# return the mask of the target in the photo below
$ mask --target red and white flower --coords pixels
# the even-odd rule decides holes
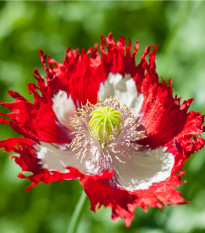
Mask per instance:
[[[32,175],[27,177],[22,172],[18,177],[28,179],[32,182],[28,189],[40,182],[48,183],[54,181],[68,179],[79,179],[91,203],[91,209],[94,211],[102,205],[111,207],[113,221],[119,217],[125,220],[126,227],[130,225],[136,207],[141,206],[146,212],[147,206],[161,208],[165,205],[187,203],[175,188],[182,184],[183,165],[190,155],[204,147],[205,141],[199,134],[203,132],[204,116],[197,112],[187,112],[193,98],[180,104],[180,98],[172,96],[171,79],[168,86],[165,81],[159,82],[155,67],[155,59],[157,47],[150,46],[146,48],[139,64],[135,65],[135,58],[138,48],[138,41],[134,47],[135,52],[131,53],[131,41],[126,48],[124,38],[120,37],[116,44],[110,33],[106,39],[102,38],[100,48],[101,56],[98,52],[97,45],[87,51],[67,50],[64,63],[60,64],[46,56],[40,51],[41,61],[46,73],[46,77],[41,76],[36,68],[34,72],[38,85],[32,83],[27,86],[34,99],[34,103],[28,102],[24,97],[13,91],[8,92],[16,101],[12,103],[0,103],[12,111],[5,115],[11,119],[0,117],[0,123],[7,123],[24,138],[12,138],[0,141],[0,147],[9,152],[14,151],[20,156],[13,156],[17,164],[21,166],[22,170],[32,172]]]

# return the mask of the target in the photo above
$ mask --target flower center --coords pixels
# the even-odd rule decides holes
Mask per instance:
[[[104,107],[99,107],[92,112],[91,112],[90,116],[92,116],[92,117],[89,123],[89,128],[91,135],[99,139],[100,143],[110,144],[109,143],[111,134],[112,135],[119,134],[121,130],[121,125],[123,122],[122,117],[120,112],[115,110],[114,108]]]

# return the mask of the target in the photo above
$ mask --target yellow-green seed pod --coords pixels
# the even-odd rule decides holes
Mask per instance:
[[[92,116],[92,117],[89,123],[89,128],[90,132],[93,137],[99,138],[100,142],[103,143],[108,144],[110,135],[114,135],[114,131],[120,132],[121,128],[121,123],[123,123],[122,117],[120,112],[115,110],[114,108],[104,107],[99,107],[91,113],[90,116]]]

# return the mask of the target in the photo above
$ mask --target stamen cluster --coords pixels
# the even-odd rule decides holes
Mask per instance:
[[[97,167],[101,169],[99,170],[110,169],[112,164],[113,156],[121,162],[126,164],[126,159],[130,153],[139,153],[141,146],[137,142],[141,139],[145,137],[145,133],[141,124],[139,116],[135,114],[134,109],[128,108],[125,104],[121,105],[119,101],[115,98],[109,97],[103,103],[100,99],[96,105],[94,105],[88,102],[81,108],[77,110],[74,116],[71,120],[71,124],[73,125],[75,129],[73,133],[74,134],[74,138],[69,146],[75,153],[78,159],[81,155],[81,162],[86,156],[90,163]],[[116,118],[112,122],[107,125],[104,125],[104,121],[102,121],[102,115],[107,113],[109,112]],[[111,125],[115,125],[112,128]]]

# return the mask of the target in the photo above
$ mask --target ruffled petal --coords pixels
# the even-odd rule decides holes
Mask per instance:
[[[81,105],[85,105],[88,101],[93,104],[97,103],[98,96],[97,93],[101,82],[107,78],[107,74],[102,64],[99,54],[97,50],[97,44],[94,49],[90,48],[86,54],[84,50],[81,53],[75,50],[68,49],[66,52],[66,56],[63,64],[60,64],[51,59],[51,63],[55,66],[54,71],[56,79],[61,83],[56,86],[64,87],[60,89],[69,92],[72,99],[77,107],[81,107]]]
[[[180,99],[172,97],[172,92],[171,88],[167,86],[165,82],[159,83],[155,83],[150,83],[147,91],[143,92],[144,96],[144,102],[142,108],[143,116],[142,121],[146,129],[147,133],[147,138],[140,142],[144,145],[148,145],[154,148],[161,146],[167,143],[180,133],[183,129],[186,123],[187,119],[187,115],[188,105],[185,109],[180,106]],[[145,79],[143,82],[146,82],[146,76]],[[147,84],[143,84],[147,86]]]
[[[84,187],[84,189],[90,200],[91,206],[91,211],[95,211],[101,207],[102,204],[106,207],[111,207],[112,211],[112,220],[115,221],[119,218],[124,219],[127,227],[130,225],[133,218],[135,209],[135,205],[134,204],[137,198],[136,194],[131,194],[125,190],[117,189],[119,188],[114,188],[110,185],[110,181],[108,180],[96,180],[96,181],[87,179],[89,180],[85,180],[81,181],[81,182]]]
[[[162,209],[163,205],[170,205],[172,202],[174,205],[179,204],[183,204],[188,203],[181,197],[181,193],[179,191],[175,190],[177,186],[181,185],[180,175],[170,177],[165,181],[158,183],[153,184],[150,189],[144,190],[139,190],[132,192],[126,190],[122,188],[113,187],[109,180],[84,180],[84,182],[81,182],[84,187],[84,189],[90,200],[91,206],[91,210],[95,211],[103,205],[106,207],[111,207],[112,212],[111,216],[113,221],[117,220],[119,218],[124,219],[126,227],[129,227],[132,221],[136,207],[142,207],[147,213],[147,207],[156,207]]]
[[[17,93],[9,92],[12,97],[16,98],[17,101],[13,103],[0,103],[4,106],[10,109],[13,112],[4,115],[8,116],[11,119],[7,121],[14,130],[18,133],[22,135],[26,138],[29,138],[36,142],[40,141],[46,141],[56,143],[70,143],[71,138],[69,136],[70,131],[64,128],[58,121],[55,114],[52,109],[51,104],[44,101],[44,99],[40,99],[33,104],[29,102],[22,97]]]
[[[137,67],[138,71],[133,78],[137,86],[138,92],[143,94],[144,99],[143,104],[141,110],[142,122],[146,130],[147,134],[147,138],[142,140],[140,143],[143,145],[148,145],[153,148],[156,148],[164,145],[182,133],[187,124],[191,124],[189,122],[190,113],[187,113],[189,107],[193,99],[191,99],[180,104],[180,98],[177,98],[177,96],[173,97],[173,92],[171,88],[171,79],[169,80],[169,84],[168,86],[164,80],[159,84],[158,76],[156,72],[155,60],[157,47],[157,45],[152,53],[151,51],[152,46],[148,46],[145,50],[140,63]],[[201,116],[201,121],[197,120],[198,124],[200,127],[196,133],[201,133],[202,131],[203,120]],[[149,64],[145,57],[149,55]]]
[[[77,168],[69,166],[63,171],[65,172],[60,172],[56,170],[49,170],[43,167],[41,159],[40,160],[36,154],[36,147],[37,147],[35,143],[29,139],[15,138],[0,141],[0,148],[4,148],[5,151],[10,152],[12,151],[19,154],[19,156],[12,156],[11,158],[15,159],[15,162],[22,168],[22,172],[31,172],[30,176],[23,174],[25,173],[20,173],[17,177],[30,180],[32,182],[29,187],[25,188],[28,190],[34,186],[41,182],[48,184],[55,181],[61,181],[69,179],[75,179],[88,180],[111,179],[113,175],[113,171],[109,171],[105,170],[100,174],[90,176],[80,172]],[[47,145],[49,144],[44,144]]]

